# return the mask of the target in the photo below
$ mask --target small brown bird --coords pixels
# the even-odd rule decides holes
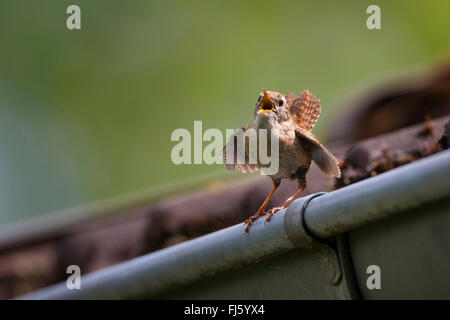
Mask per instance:
[[[278,92],[262,90],[257,101],[252,123],[248,126],[241,128],[244,132],[251,128],[257,131],[261,129],[276,129],[278,133],[279,151],[279,168],[276,174],[270,175],[273,183],[273,188],[257,212],[245,221],[245,232],[247,233],[251,224],[261,216],[268,215],[265,222],[270,221],[272,215],[288,206],[306,187],[306,175],[312,159],[324,174],[335,177],[341,176],[338,161],[320,142],[311,132],[321,112],[320,100],[306,89],[297,96],[291,92],[284,96]],[[279,206],[271,209],[267,212],[265,210],[268,203],[283,179],[298,179],[298,190]],[[226,164],[228,170],[234,170],[235,164],[243,172],[260,169],[264,166],[258,159],[255,164],[249,162],[247,141],[246,140],[245,155],[245,162]],[[236,132],[224,147],[223,153],[225,157],[227,148],[232,144],[236,144]],[[233,146],[235,161],[237,158],[238,147]]]

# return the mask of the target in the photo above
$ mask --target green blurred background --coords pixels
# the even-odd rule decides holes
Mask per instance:
[[[335,99],[357,84],[377,75],[420,64],[432,64],[448,56],[450,45],[450,1],[266,1],[64,1],[35,1],[1,0],[0,9],[0,224],[46,213],[58,209],[224,169],[218,165],[177,166],[171,163],[170,152],[175,143],[170,141],[171,132],[177,128],[193,129],[193,120],[203,120],[203,128],[237,128],[250,122],[255,101],[262,88],[298,92],[307,88],[320,97],[324,109],[314,133],[323,138],[331,122],[341,110],[329,107]],[[366,9],[371,3],[381,6],[382,29],[371,31],[366,28]],[[81,8],[81,30],[69,31],[66,27],[66,7],[77,3]]]

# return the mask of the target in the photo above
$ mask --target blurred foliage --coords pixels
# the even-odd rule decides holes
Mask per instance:
[[[236,128],[250,122],[255,101],[261,88],[298,92],[306,88],[317,94],[322,100],[324,111],[314,132],[321,137],[339,110],[326,108],[336,96],[355,84],[374,75],[401,67],[432,62],[448,53],[450,28],[450,1],[375,1],[381,7],[382,29],[374,31],[366,29],[366,7],[373,2],[359,0],[342,2],[330,1],[86,1],[64,0],[44,1],[2,0],[0,7],[0,224],[88,201],[177,180],[212,171],[224,170],[222,166],[174,166],[170,160],[171,132],[178,127],[192,129],[194,120],[203,120],[203,128]],[[82,31],[66,30],[66,7],[71,4],[79,4],[82,12]]]

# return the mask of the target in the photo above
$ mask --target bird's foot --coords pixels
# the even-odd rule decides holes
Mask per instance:
[[[282,206],[275,207],[271,209],[267,212],[267,217],[264,223],[264,224],[270,221],[273,215],[282,210],[286,208],[286,206],[284,205],[280,205]]]
[[[260,217],[266,215],[267,213],[263,210],[260,209],[256,214],[250,217],[244,222],[245,228],[245,233],[248,233],[249,228],[252,223]]]

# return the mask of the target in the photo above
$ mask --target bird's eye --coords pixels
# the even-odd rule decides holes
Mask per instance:
[[[284,102],[284,100],[282,99],[280,100],[279,101],[279,106],[283,106]]]

